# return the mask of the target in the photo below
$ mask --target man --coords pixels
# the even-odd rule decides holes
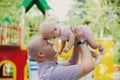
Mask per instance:
[[[71,29],[76,37],[76,44],[75,42],[72,54],[66,62],[62,64],[57,64],[59,63],[55,62],[55,57],[56,53],[51,44],[52,43],[50,43],[42,38],[36,38],[30,41],[28,45],[28,52],[30,56],[38,62],[39,67],[38,74],[39,80],[77,80],[79,79],[90,72],[94,69],[94,63],[90,52],[86,44],[84,39],[83,39],[81,35],[80,37],[79,29],[72,27]],[[80,53],[78,52],[81,52],[81,61],[82,62],[78,63]]]

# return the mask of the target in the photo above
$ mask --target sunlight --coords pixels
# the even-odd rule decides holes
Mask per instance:
[[[55,14],[56,16],[58,19],[58,20],[62,21],[67,19],[67,14],[72,5],[73,3],[74,5],[74,0],[48,0],[48,3],[52,8],[54,12],[54,16]]]

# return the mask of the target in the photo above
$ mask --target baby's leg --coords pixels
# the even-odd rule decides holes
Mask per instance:
[[[87,43],[91,48],[95,49],[99,49],[99,51],[102,55],[104,52],[104,50],[101,44],[97,42],[96,41],[96,40],[91,31],[89,27],[87,26],[81,26],[80,29],[81,29],[83,33],[83,37],[86,39]]]
[[[86,37],[87,43],[90,47],[94,49],[101,48],[102,46],[100,43],[96,42],[96,40],[92,34],[88,34]]]
[[[99,45],[98,41],[97,43],[96,40],[93,35],[89,27],[87,26],[81,26],[80,29],[81,29],[83,33],[83,37],[87,40],[87,43],[91,48],[96,49],[102,47],[100,43]]]
[[[105,53],[104,52],[104,50],[101,44],[97,42],[93,35],[92,34],[88,34],[86,37],[87,43],[90,47],[94,49],[98,49],[101,54]]]

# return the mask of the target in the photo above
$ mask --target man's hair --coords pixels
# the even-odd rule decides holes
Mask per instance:
[[[36,39],[32,39],[28,44],[28,53],[34,60],[36,57],[36,52],[39,51],[40,51],[40,47],[42,44],[40,42],[41,38],[34,38]]]

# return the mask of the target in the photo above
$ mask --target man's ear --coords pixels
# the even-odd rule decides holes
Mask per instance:
[[[37,56],[42,57],[40,58],[44,57],[44,54],[42,52],[37,52]]]

